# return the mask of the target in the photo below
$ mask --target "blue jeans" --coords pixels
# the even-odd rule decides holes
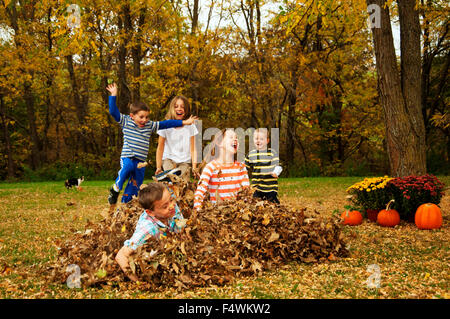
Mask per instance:
[[[138,163],[143,162],[135,158],[121,158],[120,160],[121,168],[118,173],[118,177],[115,181],[116,186],[121,190],[126,180],[129,179],[128,183],[124,191],[121,201],[122,203],[126,203],[131,200],[133,195],[137,197],[139,189],[143,182],[145,173],[145,167],[137,168]]]

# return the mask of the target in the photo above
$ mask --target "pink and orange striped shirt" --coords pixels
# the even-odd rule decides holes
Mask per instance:
[[[201,175],[194,198],[194,209],[200,209],[207,190],[210,194],[210,199],[212,203],[216,203],[218,199],[217,196],[219,196],[221,200],[226,200],[235,197],[238,191],[243,187],[249,186],[249,180],[247,171],[244,164],[236,161],[232,164],[227,166],[220,164],[215,160],[213,160],[205,166]]]

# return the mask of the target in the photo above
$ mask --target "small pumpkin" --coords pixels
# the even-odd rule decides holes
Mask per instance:
[[[387,227],[393,227],[399,224],[400,220],[400,216],[398,212],[394,209],[390,209],[391,204],[395,201],[393,200],[392,200],[387,204],[386,209],[381,210],[378,214],[377,219],[377,223],[382,226]]]
[[[415,222],[416,226],[420,229],[436,229],[442,227],[442,214],[440,208],[435,204],[431,203],[427,203],[419,206],[415,214]]]
[[[344,225],[349,225],[353,226],[361,224],[363,219],[362,215],[359,211],[353,210],[354,211],[346,210],[341,214],[341,218]]]

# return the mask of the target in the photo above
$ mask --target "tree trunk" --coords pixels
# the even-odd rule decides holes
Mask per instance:
[[[134,42],[135,43],[131,49],[131,53],[133,61],[133,79],[131,89],[131,98],[132,102],[140,101],[140,83],[141,69],[142,51],[142,47],[141,43],[142,39],[142,29],[145,23],[146,17],[146,6],[140,10],[138,21],[138,28]],[[131,25],[131,19],[129,24]],[[131,18],[129,15],[129,20]]]
[[[295,116],[296,96],[296,92],[289,92],[288,99],[288,109],[287,124],[286,128],[287,132],[287,144],[286,149],[287,153],[286,162],[286,171],[289,172],[289,168],[294,161],[295,143]]]
[[[6,117],[6,110],[5,110],[3,97],[4,96],[0,95],[0,114],[2,121],[4,140],[5,138],[5,147],[7,158],[8,165],[7,170],[7,178],[10,179],[14,178],[15,174],[15,170],[16,170],[12,155],[12,151],[9,132],[8,129],[8,123]]]
[[[118,107],[121,113],[128,114],[129,112],[129,108],[128,106],[131,100],[131,93],[127,85],[126,68],[127,46],[131,34],[129,33],[131,29],[130,20],[130,8],[128,4],[123,6],[122,11],[118,18],[118,23],[120,39],[119,43],[118,56],[119,63],[118,74],[118,102],[117,100]]]
[[[47,162],[50,148],[51,146],[49,140],[48,133],[51,123],[50,117],[53,109],[51,101],[51,89],[53,85],[53,72],[46,75],[46,82],[45,105],[45,115],[44,128],[42,134],[42,148],[41,152],[42,160],[45,164]],[[49,26],[46,33],[48,42],[47,50],[50,58],[51,54],[53,45],[52,31],[50,26],[51,24],[52,8],[50,7],[47,12],[47,22]]]
[[[414,174],[426,174],[426,148],[424,119],[422,114],[421,79],[421,46],[420,39],[421,31],[419,17],[419,11],[415,9],[416,4],[416,0],[398,0],[400,25],[401,51],[401,73],[402,91],[406,106],[406,112],[411,123],[411,131],[415,143],[411,143],[410,147],[412,147],[414,154],[415,170]]]
[[[109,54],[107,49],[100,45],[99,49],[100,53],[99,60],[100,68],[102,71],[101,86],[100,90],[104,107],[108,110],[108,102],[109,96],[108,92],[106,88],[108,84],[108,75],[111,70],[113,55]],[[103,141],[102,145],[105,150],[109,147],[114,147],[116,144],[116,132],[115,125],[112,125],[114,121],[110,115],[107,118],[108,125],[105,127],[105,131],[103,135]],[[104,41],[102,35],[99,36],[102,42]]]
[[[76,108],[76,114],[80,125],[84,124],[84,120],[86,113],[82,102],[80,96],[80,92],[76,78],[73,65],[73,59],[72,55],[68,55],[67,57],[66,55],[67,64],[70,80],[71,80],[72,92],[73,101]]]
[[[191,30],[191,34],[195,34],[198,27],[199,9],[199,0],[194,0],[192,16]]]
[[[36,122],[34,97],[31,89],[31,85],[27,81],[24,85],[24,98],[26,105],[28,122],[29,124],[29,129],[31,140],[31,168],[34,170],[40,166],[40,142],[39,137],[37,131]]]
[[[140,86],[139,79],[141,75],[141,68],[140,64],[141,60],[141,49],[140,45],[138,46],[134,46],[131,51],[132,51],[133,67],[133,79],[131,87],[131,102],[135,102],[140,100]]]
[[[75,130],[76,132],[77,145],[81,145],[83,152],[87,153],[87,143],[82,133],[82,127],[85,122],[86,113],[87,113],[86,109],[87,101],[86,97],[81,96],[79,86],[76,77],[73,65],[73,58],[71,54],[66,57],[70,80],[71,80],[72,92],[73,102],[75,106],[77,118],[79,123],[79,127]],[[73,151],[76,152],[75,148]]]
[[[430,24],[425,14],[423,9],[422,17],[425,22],[424,27],[423,52],[422,73],[422,80],[421,84],[422,86],[421,90],[422,102],[422,114],[424,119],[426,134],[430,126],[427,116],[427,109],[428,99],[430,88],[430,76],[433,58],[430,51],[430,44],[431,46],[430,37]],[[430,1],[427,1],[427,7],[431,6],[430,5]],[[420,0],[423,7],[424,5],[424,0]]]
[[[404,69],[401,78],[398,70],[388,7],[384,7],[386,0],[367,0],[368,5],[375,4],[379,6],[381,27],[372,29],[378,77],[379,93],[385,116],[387,150],[389,159],[391,174],[395,176],[403,176],[416,174],[421,175],[426,173],[425,150],[425,144],[422,113],[410,108],[420,107],[420,94],[414,94],[410,92],[415,87],[420,93],[420,59],[417,65],[415,49],[417,44],[415,31],[409,34],[403,30],[402,47],[402,54],[408,55],[403,65]],[[401,23],[404,30],[406,25],[415,30],[416,26],[418,12],[412,13],[409,5],[402,5]],[[419,78],[411,78],[412,74],[417,74],[416,68],[419,68]],[[407,54],[404,50],[410,47],[414,52]],[[414,64],[407,66],[406,61]],[[414,70],[405,70],[410,67]]]

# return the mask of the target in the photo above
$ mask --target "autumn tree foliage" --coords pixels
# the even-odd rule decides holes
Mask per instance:
[[[285,12],[278,20],[280,31],[284,34],[285,48],[289,49],[286,56],[290,64],[279,64],[287,67],[280,75],[280,82],[286,93],[286,111],[287,121],[286,132],[288,144],[287,154],[291,154],[291,162],[294,158],[296,142],[305,161],[311,160],[319,163],[323,171],[329,174],[340,174],[344,162],[366,146],[375,151],[378,145],[370,142],[368,138],[381,135],[377,127],[372,125],[378,122],[377,115],[373,112],[376,107],[376,93],[372,66],[370,60],[370,53],[367,48],[367,31],[365,27],[366,17],[360,4],[359,8],[356,3],[339,3],[332,1],[310,1],[296,3],[285,8]],[[356,130],[360,123],[366,123]]]
[[[383,118],[384,96],[377,86],[380,69],[376,67],[366,2],[362,0],[344,1],[319,0],[293,1],[243,0],[226,1],[212,0],[148,0],[122,1],[84,0],[69,2],[55,0],[33,1],[2,1],[0,5],[0,108],[1,142],[0,178],[28,177],[39,173],[47,178],[61,179],[63,174],[75,173],[82,168],[85,175],[101,178],[116,170],[122,141],[121,131],[108,114],[106,85],[113,80],[119,85],[118,107],[125,114],[129,102],[142,99],[151,107],[151,120],[162,120],[172,97],[181,93],[190,99],[194,113],[203,119],[203,129],[210,127],[270,127],[280,129],[280,154],[287,175],[316,174],[336,175],[360,173],[386,173],[394,153],[388,128],[400,122]],[[420,102],[418,110],[423,119],[410,128],[426,133],[421,140],[430,159],[437,157],[448,164],[449,143],[448,110],[448,83],[447,79],[449,56],[447,2],[423,0],[418,6],[419,32],[423,38],[419,61],[419,86],[409,89]],[[399,73],[412,72],[407,61],[398,65],[393,62]],[[406,77],[398,75],[400,88],[410,85]],[[151,147],[149,159],[155,155]]]

